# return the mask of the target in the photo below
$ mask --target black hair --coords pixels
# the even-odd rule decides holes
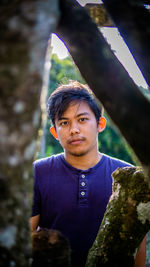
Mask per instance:
[[[62,115],[66,110],[71,102],[80,101],[85,101],[89,106],[95,115],[95,117],[98,124],[99,120],[99,119],[101,115],[101,110],[99,106],[98,102],[94,94],[93,93],[87,86],[80,83],[76,81],[69,81],[71,82],[66,85],[60,85],[51,95],[48,100],[47,105],[47,109],[49,117],[53,125],[55,126],[55,121],[56,119],[60,119]]]

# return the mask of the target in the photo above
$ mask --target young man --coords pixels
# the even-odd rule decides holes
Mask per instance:
[[[33,211],[31,221],[31,228],[34,232],[38,226],[43,228],[54,229],[58,230],[67,237],[70,243],[72,252],[72,266],[84,266],[88,252],[92,245],[96,237],[110,196],[112,192],[112,173],[116,168],[130,165],[129,164],[103,154],[98,151],[98,134],[104,130],[106,125],[106,119],[101,116],[101,111],[92,92],[85,86],[77,82],[70,82],[69,84],[58,87],[51,96],[48,101],[48,113],[53,125],[50,130],[52,134],[60,143],[64,150],[64,153],[39,160],[34,163],[35,180],[34,189],[34,194]],[[140,267],[144,267],[144,254],[145,248],[143,243],[138,255],[136,266]]]

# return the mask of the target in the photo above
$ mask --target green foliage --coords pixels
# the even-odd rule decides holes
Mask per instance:
[[[82,83],[86,83],[85,82],[82,78],[77,68],[71,60],[70,57],[60,60],[55,53],[52,57],[51,61],[52,67],[51,65],[50,78],[50,84],[48,96],[52,93],[51,92],[55,90],[60,84],[64,84],[68,83],[69,80],[77,80]]]
[[[147,251],[146,255],[147,253],[146,257],[147,263],[146,261],[147,265],[146,264],[147,267],[150,266],[150,230],[147,235],[147,249],[146,253]]]
[[[107,125],[105,131],[100,134],[99,135],[99,150],[104,153],[109,155],[123,160],[128,162],[132,164],[136,164],[136,160],[131,150],[124,139],[120,134],[119,132],[111,122],[108,117],[107,114],[104,114],[107,120]]]

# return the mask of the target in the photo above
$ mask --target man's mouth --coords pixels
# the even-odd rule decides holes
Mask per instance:
[[[85,142],[85,138],[73,138],[69,140],[68,139],[68,144],[74,145],[81,144],[84,140]]]

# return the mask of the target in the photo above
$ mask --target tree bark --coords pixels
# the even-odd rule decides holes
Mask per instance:
[[[126,1],[116,0],[102,0],[106,8],[120,32],[120,33],[127,44],[129,48],[144,76],[150,88],[150,73],[149,69],[150,55],[149,51],[150,43],[150,33],[149,29],[150,21],[150,12],[146,9],[141,1],[130,0]]]
[[[86,267],[95,267],[99,266],[108,267],[112,266],[115,267],[125,266],[134,267],[134,258],[136,254],[137,249],[142,241],[144,237],[150,228],[150,188],[148,183],[144,176],[142,169],[138,168],[128,167],[123,168],[118,168],[113,174],[114,181],[113,186],[113,193],[108,204],[107,209],[98,234],[96,239],[88,255]]]
[[[113,27],[115,26],[114,23],[106,10],[104,5],[102,4],[86,4],[85,7],[87,11],[88,9],[88,12],[92,18],[99,27]]]
[[[0,43],[0,92],[1,96],[0,103],[0,199],[0,266],[8,266],[27,267],[29,263],[30,235],[28,223],[30,210],[29,204],[27,198],[27,193],[31,177],[32,164],[36,141],[37,132],[40,124],[40,97],[46,48],[49,35],[54,29],[58,16],[58,12],[57,1],[50,0],[42,1],[28,1],[24,0],[20,1],[6,1],[2,0],[0,11],[0,34],[1,38]]]
[[[33,258],[32,267],[70,267],[71,265],[70,252],[71,252],[69,243],[67,239],[58,231],[54,230],[41,229],[40,231],[34,232],[32,234],[32,239]]]
[[[60,38],[64,41],[83,77],[101,102],[113,121],[118,127],[142,163],[147,173],[150,172],[149,156],[150,152],[150,141],[149,143],[150,129],[149,121],[150,107],[149,102],[143,95],[113,53],[95,24],[87,13],[85,9],[80,6],[76,1],[70,0],[60,0],[61,18],[55,32],[57,33]]]

